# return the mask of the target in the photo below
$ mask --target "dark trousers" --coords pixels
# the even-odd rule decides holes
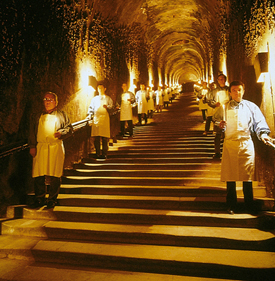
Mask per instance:
[[[142,122],[142,115],[143,115],[145,122],[146,125],[147,123],[147,117],[146,113],[141,113],[143,114],[138,114],[138,118],[140,125]]]
[[[133,122],[134,121],[130,120],[125,121],[127,120],[124,121],[120,121],[121,131],[121,135],[124,136],[125,132],[125,125],[126,121],[128,123],[128,127],[130,136],[133,136]]]
[[[229,207],[234,209],[236,207],[237,203],[236,183],[237,182],[232,181],[228,182],[227,183],[227,193],[226,202],[228,206]],[[243,190],[245,206],[250,209],[253,207],[253,193],[252,182],[243,182]]]
[[[206,120],[206,111],[208,110],[205,109],[200,110],[202,111],[202,117],[205,122]]]
[[[214,140],[214,143],[215,153],[220,153],[221,151],[221,146],[220,148],[221,144],[221,140],[222,134],[220,133],[216,133]]]
[[[212,116],[208,116],[206,119],[205,127],[205,131],[208,132],[209,132],[211,123],[212,121]]]
[[[96,136],[94,140],[94,144],[96,151],[96,155],[99,156],[101,155],[101,148],[100,150],[101,138],[102,140],[102,154],[103,156],[107,156],[108,148],[108,138],[104,137]]]
[[[38,176],[40,177],[35,177],[34,180],[35,196],[37,201],[43,202],[45,201],[45,197],[47,192],[45,180],[45,176]],[[61,179],[59,177],[49,176],[50,182],[48,190],[49,195],[48,200],[48,201],[52,201],[56,202],[57,197],[59,193],[61,183]]]

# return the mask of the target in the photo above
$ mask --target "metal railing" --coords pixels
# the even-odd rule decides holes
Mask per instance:
[[[0,148],[0,159],[21,151],[22,151],[29,148],[29,146],[26,140],[24,140],[12,144],[6,145]],[[85,119],[74,123],[72,123],[73,129],[73,133],[74,133],[82,128],[87,127],[85,126],[90,125],[91,121],[92,120]]]

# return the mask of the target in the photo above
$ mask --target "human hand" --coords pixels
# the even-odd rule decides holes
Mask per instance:
[[[106,106],[104,103],[103,108],[107,109],[107,104]]]
[[[30,153],[33,158],[36,156],[36,148],[30,148]]]
[[[60,139],[61,135],[61,133],[59,131],[54,133],[54,137]]]
[[[219,126],[222,130],[223,129],[226,127],[226,121],[222,120],[224,121],[220,121]]]
[[[261,136],[261,140],[265,143],[264,144],[274,147],[275,147],[274,142],[274,140],[266,134],[262,134]]]
[[[220,103],[218,101],[215,105],[217,106],[215,107],[219,107],[220,105]]]

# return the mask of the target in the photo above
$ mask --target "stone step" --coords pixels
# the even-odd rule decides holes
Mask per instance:
[[[275,229],[274,225],[271,227],[272,223],[274,224],[274,220],[265,213],[258,216],[253,216],[245,213],[232,215],[227,214],[227,212],[223,211],[216,212],[214,211],[194,212],[196,211],[149,209],[132,208],[90,207],[62,206],[57,205],[53,210],[48,210],[44,207],[37,209],[23,208],[23,218],[34,220],[53,220],[77,222],[111,223],[123,224],[127,224],[170,225],[210,227],[232,227],[268,229]]]
[[[93,207],[110,207],[127,208],[150,209],[160,209],[183,210],[225,210],[225,196],[217,197],[219,196],[211,197],[178,197],[156,196],[133,196],[125,195],[121,196],[117,195],[98,195],[76,194],[59,194],[58,199],[59,204],[63,206],[70,206]]]
[[[151,170],[148,166],[147,170],[145,166],[143,170],[132,167],[132,170],[114,169],[113,170],[109,169],[94,170],[90,169],[80,169],[64,170],[64,177],[69,177],[73,176],[80,177],[88,177],[92,178],[94,177],[109,178],[107,177],[121,178],[125,180],[132,177],[151,178],[173,178],[200,177],[204,177],[206,181],[208,178],[213,179],[219,179],[220,175],[216,170],[199,168],[195,169],[191,166],[190,169],[166,170],[165,168],[161,169],[157,169]]]
[[[132,244],[155,245],[203,248],[228,249],[273,252],[275,249],[275,235],[269,232],[248,228],[240,228],[189,226],[167,225],[136,225],[132,224],[130,229],[128,225],[122,224],[109,224],[85,222],[52,221],[42,220],[18,219],[16,220],[7,221],[2,224],[2,235],[9,235],[25,236],[52,239],[95,242]]]
[[[52,281],[57,280],[68,280],[81,281],[85,280],[94,281],[142,281],[194,281],[222,281],[219,279],[185,276],[181,276],[165,274],[165,275],[153,273],[135,272],[126,271],[97,269],[88,267],[78,267],[75,265],[71,265],[67,266],[62,264],[42,263],[36,263],[29,260],[0,259],[0,268],[2,269],[0,272],[0,280],[10,281],[15,280],[14,277],[16,274],[16,281],[27,281],[33,280],[33,276],[35,276],[35,281],[43,281],[48,280]],[[223,281],[233,281],[228,279],[227,280],[223,279]],[[50,272],[50,278],[48,277]],[[61,275],[63,279],[60,279]]]
[[[180,136],[180,137],[173,138],[167,135],[168,136],[160,136],[156,135],[148,136],[141,136],[137,135],[130,139],[127,137],[121,138],[123,139],[118,139],[118,142],[113,145],[117,146],[126,144],[126,146],[131,146],[129,145],[136,146],[146,146],[161,145],[165,145],[165,144],[169,146],[173,145],[177,146],[178,145],[185,145],[183,144],[190,145],[213,145],[214,143],[214,136],[212,137],[207,136],[207,137],[200,136],[192,137],[187,137],[185,138]]]
[[[1,255],[12,256],[15,258],[22,258],[37,262],[44,263],[76,265],[85,267],[128,271],[179,275],[225,279],[246,280],[272,280],[275,272],[275,266],[274,262],[275,256],[274,252],[242,250],[216,249],[206,248],[184,247],[152,245],[140,245],[113,243],[91,243],[76,241],[60,241],[51,239],[27,238],[17,238],[5,235],[0,238],[1,244],[6,246],[0,248]]]
[[[188,185],[201,186],[221,186],[222,184],[219,178],[213,177],[194,175],[183,177],[182,175],[178,177],[171,177],[167,176],[161,178],[157,176],[140,177],[138,175],[131,177],[105,176],[104,177],[98,176],[72,176],[62,177],[62,183],[71,185],[75,184],[76,185],[112,185],[116,186],[117,185],[146,186],[150,185],[151,186],[184,186]]]
[[[183,197],[197,197],[195,196],[205,197],[216,196],[221,197],[225,196],[226,192],[225,187],[215,187],[193,186],[184,187],[180,186],[140,186],[116,185],[118,186],[110,185],[77,185],[61,184],[60,194],[89,194],[100,195],[98,194],[107,195],[116,195],[155,196],[165,196],[176,197],[174,196]]]
[[[93,170],[93,171],[98,170],[121,170],[126,171],[135,169],[136,170],[166,170],[164,171],[171,170],[179,171],[184,170],[199,170],[199,169],[216,171],[218,176],[220,173],[220,163],[208,163],[206,162],[200,163],[199,162],[195,163],[148,163],[145,165],[139,162],[135,163],[131,163],[123,162],[119,163],[105,162],[93,161],[93,163],[76,163],[73,165],[73,169],[78,169]]]
[[[131,155],[136,157],[134,158],[149,158],[153,157],[158,158],[167,157],[171,158],[186,157],[192,157],[196,159],[198,159],[201,157],[212,156],[214,151],[214,149],[210,149],[209,151],[206,151],[206,149],[202,149],[198,148],[199,149],[186,149],[181,152],[175,150],[171,151],[165,150],[167,151],[153,150],[142,151],[136,150],[130,150],[126,151],[121,150],[117,151],[108,151],[108,156],[117,157],[115,158],[125,157],[125,155]]]
[[[133,155],[122,155],[124,156],[118,155],[116,156],[115,154],[109,155],[107,160],[103,162],[104,161],[97,161],[97,160],[93,158],[96,154],[91,154],[89,158],[84,158],[82,159],[82,163],[91,163],[89,164],[102,163],[106,164],[113,163],[135,163],[133,164],[137,163],[146,165],[149,164],[159,164],[168,163],[166,164],[173,163],[177,164],[181,163],[185,164],[190,163],[212,163],[210,162],[216,163],[216,161],[213,161],[212,156],[208,155],[201,156],[195,158],[191,156],[185,156],[172,154],[172,157],[169,157],[169,155],[151,155],[150,158],[139,154]]]

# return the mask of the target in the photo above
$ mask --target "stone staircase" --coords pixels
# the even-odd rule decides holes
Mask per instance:
[[[135,127],[133,140],[125,138],[111,145],[107,161],[95,161],[93,156],[78,163],[70,170],[65,170],[57,206],[53,210],[39,209],[35,210],[20,206],[10,207],[7,214],[8,219],[1,223],[0,256],[12,259],[24,259],[41,264],[47,264],[51,270],[61,265],[77,267],[77,271],[92,269],[96,272],[108,270],[105,280],[215,280],[274,280],[275,272],[275,222],[273,213],[266,210],[275,202],[266,198],[264,188],[255,182],[255,198],[263,212],[256,216],[243,213],[232,215],[226,214],[225,197],[225,185],[220,180],[220,161],[212,161],[213,149],[213,136],[202,136],[203,126],[193,94],[186,94],[178,98],[163,112],[155,115],[146,126]],[[238,190],[239,204],[243,202],[241,190]],[[91,278],[86,280],[104,280]],[[31,280],[46,280],[37,278]]]

